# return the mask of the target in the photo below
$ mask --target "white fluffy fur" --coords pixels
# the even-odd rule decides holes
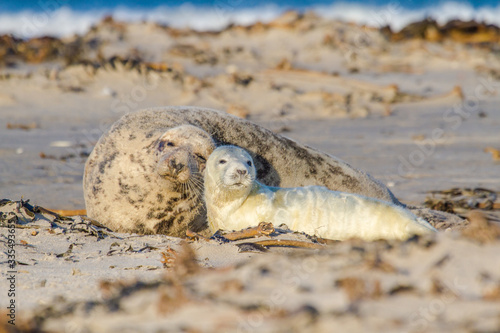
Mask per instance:
[[[314,186],[291,188],[268,187],[257,181],[252,159],[245,150],[234,146],[224,146],[216,149],[210,156],[207,162],[205,178],[205,196],[209,225],[212,232],[219,230],[237,230],[258,225],[261,222],[270,222],[277,226],[284,224],[293,230],[324,238],[339,240],[358,238],[366,240],[395,239],[403,240],[415,234],[424,234],[436,231],[428,222],[416,216],[406,209],[388,202],[359,195],[328,190],[326,187]]]

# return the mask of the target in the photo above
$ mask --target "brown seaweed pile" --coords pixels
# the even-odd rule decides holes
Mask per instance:
[[[453,188],[448,190],[430,191],[424,205],[432,209],[457,214],[464,216],[471,210],[480,210],[485,212],[500,213],[500,200],[498,200],[498,192],[483,188]]]
[[[443,25],[441,25],[431,18],[409,24],[399,31],[394,33],[390,27],[384,27],[381,31],[386,35],[388,39],[394,42],[398,42],[406,40],[416,39],[420,39],[432,42],[442,42],[446,40],[450,40],[461,43],[489,46],[497,46],[500,39],[500,27],[472,20],[470,21],[452,20]]]

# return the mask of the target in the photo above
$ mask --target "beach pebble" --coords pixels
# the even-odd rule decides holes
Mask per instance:
[[[51,148],[52,147],[56,147],[63,148],[70,147],[72,146],[72,142],[70,141],[54,141],[50,143]]]
[[[117,94],[117,92],[111,88],[109,87],[103,87],[100,94],[103,96],[107,97],[107,96],[111,97],[115,97]]]
[[[227,66],[226,67],[225,69],[227,74],[234,74],[238,71],[238,67],[236,65],[232,64]]]

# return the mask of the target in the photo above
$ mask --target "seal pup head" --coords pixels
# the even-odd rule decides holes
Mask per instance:
[[[224,193],[228,193],[230,197],[240,197],[249,193],[256,178],[256,171],[251,157],[244,149],[234,146],[221,146],[214,150],[207,162],[207,166],[205,178],[205,183],[215,185],[209,187],[214,190],[219,190]]]
[[[215,148],[215,143],[209,134],[200,128],[190,125],[182,125],[170,129],[163,133],[156,142],[156,156],[157,160],[156,169],[158,176],[166,180],[175,187],[186,189],[199,189],[201,193],[203,177],[202,175],[205,168],[207,159]]]

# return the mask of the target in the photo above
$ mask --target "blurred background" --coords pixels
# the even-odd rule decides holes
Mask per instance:
[[[451,188],[465,189],[484,188],[494,192],[499,191],[500,131],[500,3],[491,0],[469,1],[301,1],[219,0],[182,3],[171,1],[106,1],[35,0],[0,2],[0,197],[18,200],[22,197],[52,209],[83,209],[82,178],[85,161],[102,134],[122,115],[143,108],[170,105],[192,105],[214,108],[257,123],[273,131],[336,156],[380,179],[404,202],[454,210],[456,198],[474,208],[492,198],[484,192],[463,191],[472,195],[435,199],[438,194]]]
[[[30,37],[48,35],[60,37],[75,33],[83,33],[107,15],[111,15],[116,19],[122,21],[152,21],[178,28],[193,28],[199,30],[208,30],[221,29],[230,24],[252,24],[258,21],[267,22],[277,17],[287,10],[312,11],[324,18],[337,19],[378,27],[388,25],[397,30],[412,22],[431,17],[443,24],[453,19],[483,21],[490,24],[500,24],[500,5],[496,0],[440,1],[425,0],[421,1],[405,0],[384,1],[380,0],[362,1],[322,0],[318,1],[296,0],[291,1],[233,0],[200,0],[184,2],[151,0],[147,1],[112,1],[30,0],[31,1],[3,1],[0,5],[0,34],[13,34],[18,37]],[[397,16],[374,17],[373,12],[388,10],[388,8],[399,11]]]

